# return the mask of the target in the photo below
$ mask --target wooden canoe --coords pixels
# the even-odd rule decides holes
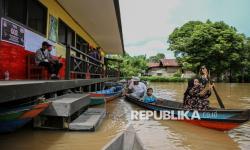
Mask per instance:
[[[13,108],[12,108],[9,110],[5,110],[5,111],[0,113],[0,133],[5,133],[14,131],[19,128],[23,126],[27,123],[32,119],[38,115],[43,111],[49,106],[49,102],[45,102],[41,103],[35,104],[30,105]]]
[[[91,99],[90,104],[91,106],[96,105],[104,104],[106,101],[106,103],[111,101],[121,96],[122,94],[123,89],[119,90],[119,91],[107,94],[99,93],[94,92],[90,93],[90,101]]]
[[[40,103],[33,106],[32,109],[31,109],[28,111],[24,113],[20,116],[20,120],[21,119],[33,118],[37,116],[42,112],[49,106],[50,102],[43,102],[45,103]]]
[[[25,108],[18,109],[14,109],[6,111],[0,112],[0,122],[12,120],[18,119],[21,115],[30,110],[30,108],[28,107],[23,107]]]
[[[201,119],[196,119],[192,120],[184,119],[180,121],[185,121],[193,124],[196,125],[212,129],[223,131],[227,131],[237,127],[244,123],[248,122],[250,119],[250,109],[225,109],[213,108],[210,110],[202,111],[198,111],[200,118]],[[149,103],[145,103],[137,98],[134,97],[130,95],[127,95],[125,99],[137,105],[150,110],[159,111],[173,111],[175,116],[177,116],[179,110],[180,111],[184,111],[184,112],[188,111],[188,116],[191,117],[191,116],[194,111],[195,110],[186,110],[182,108],[182,104],[183,103],[174,101],[166,100],[162,102],[164,103],[155,104]]]
[[[104,150],[143,150],[146,148],[144,148],[142,143],[135,130],[131,124],[125,131],[119,134],[109,142],[101,149]]]

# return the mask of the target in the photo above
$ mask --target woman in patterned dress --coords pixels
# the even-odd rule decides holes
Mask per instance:
[[[191,110],[205,110],[209,109],[209,102],[208,98],[211,94],[211,90],[212,86],[204,86],[198,82],[200,81],[196,78],[189,81],[187,90],[186,91],[184,94],[184,97],[183,108]]]

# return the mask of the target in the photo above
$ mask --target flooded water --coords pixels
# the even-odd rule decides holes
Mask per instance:
[[[124,100],[123,97],[105,105],[108,113],[100,127],[96,132],[79,132],[57,131],[42,130],[27,128],[21,129],[14,133],[0,136],[0,149],[3,150],[81,150],[98,150],[119,133],[123,131],[127,126],[129,124],[133,124],[138,134],[146,148],[158,150],[172,149],[192,149],[196,150],[205,149],[217,149],[222,150],[239,149],[250,150],[250,122],[235,129],[229,132],[222,132],[209,129],[178,121],[157,121],[153,120],[135,121],[130,121],[130,110],[140,110],[141,108]],[[250,84],[229,84],[222,83],[216,84],[216,88],[227,108],[250,108]],[[155,94],[160,97],[177,101],[181,101],[186,87],[186,83],[151,83],[150,86],[154,88]],[[212,106],[218,107],[216,99],[213,95],[210,100]]]

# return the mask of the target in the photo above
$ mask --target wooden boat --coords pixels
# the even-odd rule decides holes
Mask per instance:
[[[32,109],[30,109],[30,110],[23,113],[20,117],[20,119],[22,119],[33,118],[37,116],[42,112],[49,106],[50,102],[45,102],[41,103],[38,103],[40,104],[33,105]]]
[[[184,121],[200,126],[218,130],[223,131],[227,131],[237,127],[244,123],[248,122],[250,118],[250,109],[225,109],[211,108],[211,110],[201,111],[195,111],[199,114],[200,118],[199,119],[190,119],[190,120],[183,118],[185,119],[179,119],[183,121]],[[166,100],[161,103],[152,104],[148,103],[145,103],[139,99],[134,97],[130,95],[127,95],[125,99],[137,105],[150,110],[159,111],[172,111],[176,117],[179,111],[187,112],[189,118],[190,117],[191,118],[193,113],[194,113],[194,110],[186,110],[182,108],[182,103],[168,100]]]
[[[136,132],[131,124],[125,131],[119,134],[113,139],[102,148],[102,150],[143,150],[146,148],[144,148],[142,143],[140,139],[136,133]]]
[[[30,109],[31,108],[25,107],[23,108],[15,109],[7,110],[9,111],[4,111],[0,112],[0,122],[12,120],[19,118],[22,114]]]
[[[16,129],[21,127],[25,125],[27,123],[33,118],[40,114],[43,111],[49,106],[49,102],[41,102],[43,103],[34,104],[26,106],[23,106],[15,108],[8,109],[1,112],[0,113],[0,133],[3,133],[15,131]]]
[[[116,90],[111,92],[110,93],[110,89],[94,92],[90,93],[90,101],[91,99],[90,104],[91,106],[96,105],[98,105],[106,103],[111,101],[121,96],[122,95],[123,87],[121,86],[115,86]]]

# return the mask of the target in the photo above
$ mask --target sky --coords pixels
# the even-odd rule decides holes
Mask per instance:
[[[179,27],[191,20],[197,20],[205,22],[208,19],[212,21],[223,21],[231,26],[235,26],[239,33],[243,33],[247,36],[250,36],[250,0],[119,0],[120,6],[122,26],[125,51],[132,56],[141,55],[146,55],[147,57],[156,55],[158,53],[164,53],[167,58],[174,58],[173,52],[168,50],[168,45],[167,41],[168,37],[176,27]]]

